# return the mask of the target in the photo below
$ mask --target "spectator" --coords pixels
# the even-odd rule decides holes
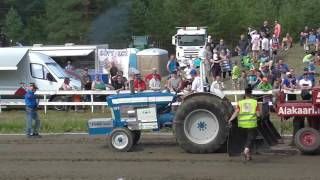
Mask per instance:
[[[116,65],[114,61],[111,61],[110,66],[109,72],[110,72],[111,85],[114,86],[114,78],[113,77],[117,76],[118,68],[117,69]]]
[[[72,86],[70,84],[70,79],[68,78],[64,78],[64,82],[60,88],[60,90],[72,90]]]
[[[251,32],[251,39],[252,37],[251,41],[252,49],[252,54],[254,62],[257,62],[260,49],[260,45],[261,41],[260,36],[256,31],[252,31],[254,32]]]
[[[252,90],[257,82],[257,76],[255,70],[256,69],[251,69],[249,72],[249,74],[247,78],[248,84],[249,85],[252,87]]]
[[[280,47],[279,39],[277,38],[275,34],[274,33],[271,40],[270,38],[270,45],[272,57],[271,58],[274,62],[276,59],[277,53]]]
[[[177,71],[173,71],[173,72],[169,80],[168,79],[167,88],[171,91],[179,92],[181,87],[182,80],[181,79],[178,75]]]
[[[34,83],[30,83],[30,85],[27,90],[25,95],[24,96],[26,107],[26,135],[28,138],[35,137],[41,137],[39,134],[40,124],[40,120],[37,112],[38,104],[37,99],[35,94],[34,94],[38,88],[36,86]],[[32,125],[32,121],[35,120],[34,127],[33,129]]]
[[[222,40],[221,38],[219,43],[215,48],[215,49],[219,54],[223,49],[226,53],[227,52],[227,48],[225,44],[223,38]]]
[[[170,59],[169,59],[166,67],[168,72],[170,73],[168,74],[172,74],[173,72],[178,70],[178,66],[176,65],[178,65],[177,61],[175,57],[176,56],[172,54],[171,56],[170,54]]]
[[[280,71],[283,78],[284,78],[286,73],[289,72],[289,68],[287,64],[283,62],[285,61],[281,59],[280,58],[278,65]]]
[[[127,80],[124,76],[123,78],[123,73],[122,71],[118,71],[117,74],[117,76],[114,76],[113,79],[114,82],[114,86],[113,86],[115,90],[125,90],[126,88]]]
[[[134,89],[137,91],[142,91],[146,90],[146,85],[145,80],[144,82],[140,74],[138,74],[135,76],[134,85]]]
[[[272,78],[272,85],[275,81],[275,80],[279,78],[279,79],[283,79],[281,77],[281,72],[279,66],[278,62],[277,64],[276,62],[274,66],[273,66],[271,70]]]
[[[233,89],[236,89],[236,85],[238,81],[238,80],[241,76],[241,72],[237,62],[235,60],[234,65],[232,69],[232,81]]]
[[[205,55],[204,64],[205,66],[206,74],[210,74],[210,62],[213,58],[213,54],[210,48],[210,46],[206,46]]]
[[[293,39],[288,32],[287,34],[286,32],[286,36],[283,38],[282,43],[282,49],[287,50],[292,47]]]
[[[192,77],[193,82],[192,83],[191,91],[194,92],[204,92],[204,88],[202,79],[201,78],[200,76],[199,78],[197,71],[193,69],[190,73]]]
[[[70,59],[69,61],[68,59],[67,64],[65,67],[66,72],[67,71],[71,71],[71,72],[75,70],[73,69],[75,69],[73,65],[72,66]]]
[[[268,51],[264,51],[260,56],[259,58],[260,68],[259,68],[261,71],[261,67],[266,65],[269,69],[271,69],[273,61],[271,60],[270,59]]]
[[[214,80],[216,76],[221,76],[221,68],[220,64],[222,61],[221,62],[221,57],[218,55],[216,50],[214,50],[214,54],[213,58],[211,62],[211,67],[210,69],[212,73],[213,78]]]
[[[248,86],[247,74],[246,71],[243,70],[241,73],[241,77],[238,79],[237,84],[237,89],[239,90],[243,90],[247,88]]]
[[[161,76],[158,72],[156,68],[153,68],[152,71],[152,73],[146,75],[145,78],[145,82],[149,82],[155,75],[156,77],[160,82],[161,80]]]
[[[97,75],[96,74],[95,79],[92,83],[91,88],[91,90],[106,90],[106,87],[103,81],[101,80],[99,75]]]
[[[227,78],[226,77],[227,72],[230,78],[232,74],[231,73],[231,64],[229,59],[224,50],[221,50],[220,53],[221,60],[221,64],[220,64],[223,76],[223,79]]]
[[[260,32],[263,32],[266,36],[266,38],[270,38],[270,28],[268,24],[268,21],[264,21],[263,26],[260,28]]]
[[[262,33],[262,35],[261,48],[263,52],[268,51],[268,53],[270,49],[269,46],[269,39],[268,39],[266,34]]]
[[[305,66],[303,73],[303,75],[299,77],[298,76],[298,81],[302,80],[303,79],[305,74],[307,74],[308,78],[312,83],[312,87],[314,87],[316,82],[315,78],[313,73],[309,72],[309,69],[306,67]]]
[[[215,45],[214,44],[213,39],[211,35],[208,35],[208,39],[207,46],[211,47],[210,48],[210,52],[212,52],[214,48]]]
[[[139,91],[143,91],[147,89],[146,83],[145,83],[140,74],[136,74],[135,76],[134,85],[134,90]]]
[[[200,57],[198,56],[194,59],[193,63],[193,67],[196,68],[200,68],[201,62],[202,61]]]
[[[92,81],[91,83],[91,78],[89,74],[88,73],[88,68],[84,68],[83,74],[82,72],[80,79],[81,81],[81,89],[84,90],[89,90],[91,89],[91,85]]]
[[[279,89],[279,91],[282,87],[281,88],[282,84],[282,79],[278,77],[278,79],[277,77],[273,83],[273,84],[272,88],[275,89]]]
[[[275,24],[274,31],[275,37],[279,40],[281,33],[281,26],[279,22],[277,21],[279,20],[275,20]]]
[[[283,80],[282,89],[293,91],[293,90],[297,89],[298,85],[297,87],[297,83],[295,77],[290,73],[292,72],[287,72],[286,74],[286,78]],[[296,98],[293,98],[294,93],[292,96],[292,94],[288,94],[291,95],[292,99],[291,97],[290,99],[288,95],[288,99],[290,100],[296,100]]]
[[[314,32],[314,31],[310,31],[309,34],[308,38],[307,39],[307,47],[308,45],[307,51],[312,49],[313,50],[317,49],[316,48],[317,40],[317,38]]]
[[[305,26],[304,31],[303,30],[300,34],[300,45],[303,46],[305,44],[309,34],[309,30],[308,26]]]
[[[190,73],[192,69],[190,64],[187,64],[187,67],[183,70],[185,74],[185,78],[188,79],[192,79],[192,78]]]
[[[303,76],[304,77],[300,80],[299,80],[298,84],[300,89],[301,89],[301,96],[303,100],[310,100],[312,96],[311,95],[310,89],[311,90],[313,86],[312,80],[311,82],[310,78],[309,80],[308,73],[304,73]]]
[[[152,78],[153,79],[149,80],[149,89],[154,90],[160,90],[161,86],[161,82],[158,78],[156,74],[157,73],[154,73]]]
[[[265,77],[263,77],[262,80],[257,87],[257,89],[261,90],[266,91],[272,90],[272,87],[271,83],[269,83],[268,79]]]
[[[319,52],[320,40],[320,28],[317,29],[316,38],[316,51]]]
[[[303,61],[303,63],[309,63],[309,62],[314,60],[315,58],[315,52],[312,52],[304,56]]]
[[[236,50],[240,56],[241,59],[242,57],[247,55],[248,53],[249,48],[250,44],[248,40],[249,39],[246,39],[244,34],[241,34],[240,39],[236,48]]]
[[[224,83],[221,81],[220,76],[217,76],[213,82],[212,83],[210,87],[210,92],[211,92],[218,96],[222,99],[225,97],[223,93],[223,91],[225,87],[224,88]]]

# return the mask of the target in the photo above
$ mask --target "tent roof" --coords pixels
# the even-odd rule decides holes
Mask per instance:
[[[18,68],[17,66],[19,63],[29,51],[29,48],[0,48],[0,70],[17,70]]]

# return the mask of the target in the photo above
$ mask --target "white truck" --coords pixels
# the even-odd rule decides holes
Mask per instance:
[[[176,57],[181,66],[185,66],[191,58],[200,57],[202,56],[202,52],[206,49],[205,48],[207,41],[207,27],[177,27],[177,33],[173,36],[172,37],[172,44],[176,46]]]

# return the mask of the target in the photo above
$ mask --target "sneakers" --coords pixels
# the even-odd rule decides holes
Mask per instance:
[[[38,134],[40,133],[34,133],[32,134],[28,134],[26,135],[28,139],[29,138],[41,138],[42,136]]]

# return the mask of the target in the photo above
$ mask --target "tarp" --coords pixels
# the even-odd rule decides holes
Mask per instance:
[[[90,49],[86,50],[87,49],[83,50],[75,49],[73,50],[31,50],[34,52],[38,52],[46,55],[52,57],[71,56],[87,56],[94,51],[94,49]]]
[[[0,70],[17,70],[18,68],[17,66],[19,63],[29,51],[29,48],[0,48]]]

